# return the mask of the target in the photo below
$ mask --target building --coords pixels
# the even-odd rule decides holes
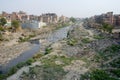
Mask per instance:
[[[62,15],[63,16],[59,17],[59,22],[66,22],[67,19],[68,18]]]
[[[119,14],[115,15],[117,14],[113,14],[113,12],[108,12],[105,14],[103,14],[95,16],[94,17],[95,22],[99,24],[106,23],[111,25],[115,28],[112,30],[113,37],[116,38],[120,38],[120,15]]]
[[[13,12],[10,14],[6,12],[2,12],[2,16],[6,18],[8,20],[6,21],[10,21],[17,20],[23,22],[21,21],[29,20],[29,16],[24,12],[23,11],[19,11],[17,14],[17,12]]]
[[[21,25],[23,28],[30,28],[34,29],[43,28],[41,27],[46,26],[46,23],[33,20],[30,21],[29,19],[27,22],[26,20],[23,24],[22,22]]]
[[[41,17],[40,15],[38,20],[44,22],[48,24],[51,23],[57,23],[58,22],[58,18],[56,14],[54,13],[45,13],[47,14],[42,14]]]
[[[102,14],[100,15],[94,16],[95,21],[98,23],[107,23],[114,26],[114,27],[119,26],[120,26],[120,15],[114,15],[113,12],[107,12],[106,14]]]

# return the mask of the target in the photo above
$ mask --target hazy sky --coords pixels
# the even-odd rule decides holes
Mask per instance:
[[[28,14],[32,14],[39,15],[43,13],[54,12],[52,13],[57,13],[58,15],[62,15],[62,14],[69,17],[71,16],[76,17],[89,17],[94,15],[97,14],[105,13],[109,11],[113,11],[114,13],[119,14],[120,12],[120,0],[0,0],[0,12],[4,11],[9,12],[17,11],[22,10],[28,13]]]

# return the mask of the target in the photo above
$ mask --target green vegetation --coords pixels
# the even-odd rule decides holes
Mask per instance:
[[[0,35],[0,41],[3,41],[4,39],[1,33]]]
[[[55,27],[56,27],[56,29],[62,28],[70,25],[68,22],[64,22],[66,23],[63,22],[62,23],[58,23]]]
[[[33,56],[33,58],[31,58],[24,62],[19,63],[15,66],[11,68],[8,72],[9,73],[4,74],[0,74],[0,80],[6,79],[9,75],[10,76],[15,73],[21,68],[24,66],[26,66],[30,65],[34,62],[37,61],[35,60],[43,56],[42,54],[35,54],[37,55]]]
[[[19,37],[19,41],[17,42],[25,42],[29,40],[31,39],[29,38],[35,37],[34,33],[33,35],[29,35],[28,37]]]
[[[119,51],[120,51],[120,45],[113,45],[109,47],[108,47],[103,51],[105,52],[115,53]]]
[[[112,45],[108,47],[103,50],[98,51],[98,53],[95,57],[95,61],[99,62],[101,60],[107,60],[111,59],[116,55],[118,55],[118,53],[120,50],[120,45]]]
[[[57,65],[50,65],[50,66],[42,65],[42,66],[36,66],[36,67],[32,67],[32,68],[30,68],[30,73],[29,76],[26,76],[26,77],[29,77],[29,78],[34,80],[34,78],[32,77],[34,75],[36,76],[36,78],[38,78],[38,79],[42,79],[42,80],[58,80],[59,79],[61,80],[66,73],[66,72],[63,70],[63,68]],[[30,77],[29,77],[30,76]]]
[[[35,37],[36,35],[35,34],[31,34],[30,36],[29,34],[29,38]]]
[[[17,42],[24,42],[29,40],[31,38],[27,37],[23,38],[24,37],[19,37],[19,41]]]
[[[53,48],[49,47],[45,49],[45,55],[51,53],[52,49]]]
[[[77,40],[75,39],[68,39],[67,44],[71,46],[75,46],[73,45],[77,44]]]
[[[1,18],[0,21],[0,25],[4,26],[7,22],[5,18]]]
[[[115,69],[117,70],[111,70],[110,72],[116,76],[120,78],[120,69]]]
[[[83,38],[81,41],[84,43],[90,43],[92,41],[88,38]]]
[[[31,76],[35,75],[36,77],[36,79],[51,80],[56,80],[61,79],[59,80],[63,79],[64,75],[66,75],[67,72],[64,71],[63,66],[69,65],[73,59],[74,60],[76,59],[72,57],[60,56],[54,55],[50,55],[48,59],[48,57],[44,58],[43,57],[40,61],[42,62],[42,65],[40,66],[31,67],[30,69],[30,73],[26,75],[22,75],[25,77],[23,78],[29,79],[33,79],[33,77]],[[55,62],[57,61],[61,63],[59,63]]]
[[[110,46],[105,49],[100,51],[99,54],[96,55],[94,59],[95,60],[97,60],[95,61],[101,63],[101,69],[97,70],[99,69],[96,70],[93,70],[93,71],[82,76],[83,80],[85,79],[96,80],[120,80],[120,58],[118,54],[120,50],[120,45],[112,45]],[[110,63],[109,61],[110,59]],[[111,60],[112,59],[114,60]]]
[[[100,39],[98,40],[103,39],[105,38],[105,37],[101,35],[94,35],[93,38],[96,39]]]
[[[72,21],[74,24],[76,21],[76,19],[72,17],[71,16],[70,21]]]
[[[1,25],[0,27],[0,31],[5,31],[5,30]]]
[[[84,75],[82,75],[81,79],[83,80],[87,80],[85,79],[90,80],[119,80],[115,78],[110,76],[110,75],[103,70],[99,70],[97,69],[95,70],[94,70],[91,72]]]
[[[110,67],[119,68],[120,70],[120,57],[117,59],[116,59],[109,63],[108,67]]]
[[[14,30],[17,30],[20,26],[19,21],[15,20],[13,20],[11,24]]]
[[[113,27],[112,25],[104,23],[102,26],[102,30],[105,32],[112,33]]]
[[[35,54],[33,57],[34,60],[40,59],[43,55],[42,53],[37,53],[39,54]]]
[[[41,60],[41,61],[44,65],[49,66],[58,65],[54,62],[56,61],[60,61],[62,63],[58,66],[62,66],[60,67],[67,65],[69,65],[70,64],[72,60],[76,60],[77,59],[73,57],[69,57],[61,56],[53,55],[52,57],[51,55],[49,59],[47,58]]]

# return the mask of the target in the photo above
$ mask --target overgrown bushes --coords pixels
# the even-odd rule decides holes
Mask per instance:
[[[75,39],[68,39],[67,44],[71,46],[75,46],[73,45],[77,44],[77,40]]]
[[[45,55],[51,53],[52,49],[53,48],[49,47],[45,49]]]
[[[111,76],[106,72],[103,70],[95,69],[97,70],[94,70],[91,72],[81,76],[81,80],[118,80],[118,79]]]
[[[92,41],[88,38],[83,38],[81,41],[84,43],[90,43]]]

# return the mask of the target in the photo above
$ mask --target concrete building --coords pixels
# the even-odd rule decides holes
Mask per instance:
[[[59,17],[59,22],[66,22],[67,17],[66,19],[66,17],[62,15],[62,16]]]
[[[107,23],[112,25],[116,27],[116,26],[120,26],[120,15],[114,15],[113,12],[107,12],[106,14],[102,14],[100,15],[94,16],[95,21],[98,23]]]
[[[56,14],[54,13],[48,13],[44,14],[43,13],[40,17],[39,15],[39,21],[41,21],[47,23],[47,24],[52,23],[57,23],[58,22],[58,18]]]
[[[43,28],[41,27],[46,26],[46,23],[37,21],[31,20],[30,22],[29,20],[23,23],[21,23],[21,26],[24,28],[30,28],[34,29]]]
[[[23,22],[21,21],[29,20],[29,16],[24,12],[23,11],[19,11],[17,14],[17,12],[13,12],[10,14],[6,12],[2,12],[2,16],[4,17],[9,21],[17,20]]]

